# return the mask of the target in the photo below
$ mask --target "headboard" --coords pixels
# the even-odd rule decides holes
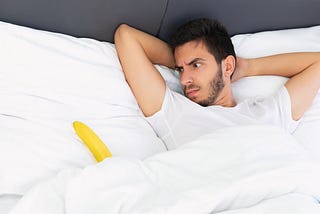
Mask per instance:
[[[72,35],[78,37],[87,37],[105,41],[113,42],[113,33],[116,27],[121,23],[125,23],[167,40],[175,28],[186,21],[195,18],[205,17],[217,19],[225,25],[231,35],[242,33],[249,33],[267,30],[284,29],[302,27],[306,27],[320,24],[320,0],[267,0],[263,1],[251,0],[89,0],[0,0],[0,21],[8,22],[38,29],[62,33]]]

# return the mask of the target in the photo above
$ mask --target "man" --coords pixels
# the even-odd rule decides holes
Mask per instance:
[[[228,34],[224,27],[217,22],[206,19],[198,19],[187,23],[179,28],[171,40],[172,47],[159,39],[123,24],[115,32],[115,43],[118,55],[127,81],[139,105],[147,120],[169,149],[173,149],[200,136],[211,132],[216,129],[228,126],[258,124],[271,124],[279,126],[291,132],[296,128],[297,122],[311,104],[320,86],[320,53],[291,53],[253,59],[236,58],[232,43]],[[273,97],[265,99],[256,99],[248,100],[242,103],[236,103],[231,90],[231,82],[243,77],[254,75],[279,75],[291,78]],[[180,71],[180,81],[186,97],[173,92],[166,86],[165,82],[153,64],[160,64]]]

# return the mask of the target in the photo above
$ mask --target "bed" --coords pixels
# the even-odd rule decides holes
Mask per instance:
[[[118,24],[125,23],[167,40],[177,26],[191,19],[203,17],[217,19],[226,26],[231,36],[237,55],[248,58],[287,52],[310,51],[320,51],[320,2],[315,0],[282,0],[278,1],[230,0],[138,0],[134,1],[126,0],[58,0],[54,1],[44,0],[5,0],[0,3],[0,213],[57,213],[221,213],[225,214],[254,213],[320,213],[320,144],[318,134],[320,127],[320,95],[317,96],[292,135],[272,126],[248,126],[223,128],[174,150],[169,151],[144,119],[124,78],[113,44],[113,34]],[[237,103],[249,97],[269,96],[286,82],[286,78],[270,76],[244,78],[232,84]],[[76,134],[72,126],[73,121],[82,121],[91,127],[108,147],[113,155],[98,164],[90,152]],[[155,65],[171,89],[181,93],[177,72],[160,65]]]

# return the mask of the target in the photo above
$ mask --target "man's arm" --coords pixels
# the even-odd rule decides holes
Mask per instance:
[[[114,40],[119,59],[127,81],[138,103],[138,104],[145,116],[150,116],[160,110],[164,99],[166,86],[164,80],[153,64],[161,64],[173,68],[175,65],[173,54],[169,46],[164,42],[148,34],[133,28],[127,25],[123,24],[116,29]]]
[[[292,109],[292,118],[296,120],[300,119],[311,104],[320,87],[320,52],[311,52],[309,53],[293,53],[283,54],[251,59],[245,59],[239,58],[238,62],[239,68],[236,69],[233,81],[242,77],[258,75],[276,75],[290,78],[285,85],[290,96]]]

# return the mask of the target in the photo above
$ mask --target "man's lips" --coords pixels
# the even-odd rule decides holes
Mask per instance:
[[[193,89],[190,89],[186,90],[186,92],[185,93],[187,97],[191,98],[195,96],[195,94],[200,90],[197,88]]]

